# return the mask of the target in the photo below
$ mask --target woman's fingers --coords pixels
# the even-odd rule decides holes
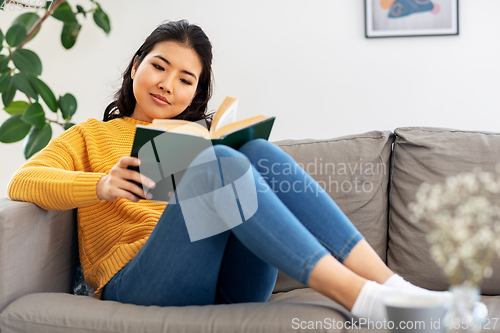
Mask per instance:
[[[138,158],[129,156],[122,156],[116,165],[122,168],[127,168],[129,165],[134,166],[138,166],[140,165],[140,161]]]
[[[131,200],[133,201],[137,201],[141,198],[151,199],[152,198],[152,194],[151,193],[147,193],[139,186],[127,180],[122,180],[115,186],[119,189],[124,190],[129,193],[133,195],[134,199],[138,199],[136,200]],[[131,198],[127,195],[127,199]]]
[[[119,165],[119,170],[122,172],[121,177],[127,179],[132,180],[136,182],[144,185],[150,188],[155,188],[155,182],[149,178],[145,176],[134,170],[127,169],[129,165],[136,166],[140,165],[140,161],[138,158],[127,156],[123,156],[120,160],[117,165]]]
[[[110,184],[113,188],[118,189],[125,190],[142,198],[150,199],[151,194],[147,195],[141,186],[137,185],[129,180],[133,180],[139,183],[141,182],[141,178],[139,173],[135,171],[131,170],[119,170],[114,172],[114,176],[110,180]]]
[[[114,191],[114,197],[115,201],[117,198],[123,198],[133,202],[138,202],[140,199],[141,198],[135,195],[131,192],[122,189],[116,188]]]
[[[150,188],[154,188],[156,185],[154,181],[147,177],[142,175],[143,174],[138,173],[140,178],[140,183]]]
[[[144,185],[150,188],[155,187],[155,183],[150,179],[142,175],[138,172],[127,168],[130,166],[136,166],[140,165],[139,159],[124,155],[110,171],[109,174],[104,177],[98,182],[96,191],[99,198],[112,201],[119,197],[127,199],[136,202],[142,198],[151,199],[152,197],[151,193],[146,193],[140,185]]]

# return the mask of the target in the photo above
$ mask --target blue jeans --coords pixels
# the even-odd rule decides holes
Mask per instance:
[[[323,256],[331,254],[342,263],[353,248],[363,237],[331,198],[310,175],[305,172],[292,158],[277,146],[265,140],[258,139],[246,143],[238,151],[226,146],[217,145],[213,147],[218,160],[224,157],[240,157],[248,160],[256,188],[258,208],[250,218],[230,229],[203,239],[191,241],[179,203],[169,203],[146,243],[132,260],[108,282],[103,291],[103,299],[142,305],[174,306],[219,304],[268,301],[274,287],[278,269],[307,286],[312,269]],[[214,189],[213,179],[218,170],[211,168],[189,168],[176,189],[195,184],[205,188],[205,194]],[[199,212],[209,215],[214,213],[214,206],[226,204],[216,198],[198,205]]]

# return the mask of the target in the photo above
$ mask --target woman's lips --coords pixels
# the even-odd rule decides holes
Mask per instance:
[[[154,102],[162,106],[170,105],[170,103],[163,97],[159,95],[153,94],[150,95],[153,97]]]

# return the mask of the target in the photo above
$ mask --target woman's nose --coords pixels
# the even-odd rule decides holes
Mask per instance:
[[[173,84],[173,78],[169,76],[159,82],[158,87],[158,88],[167,92],[167,93],[171,93],[172,92]]]

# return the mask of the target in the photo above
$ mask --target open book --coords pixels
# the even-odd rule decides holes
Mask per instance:
[[[268,139],[274,122],[275,117],[268,117],[261,115],[242,120],[236,121],[237,98],[227,96],[214,115],[210,131],[205,125],[205,120],[195,122],[173,119],[154,119],[151,125],[136,125],[136,132],[132,149],[131,156],[140,158],[142,164],[138,167],[128,167],[137,171],[156,182],[156,187],[152,190],[139,183],[145,191],[151,193],[154,201],[169,201],[168,192],[174,191],[176,187],[189,165],[200,152],[216,144],[223,144],[237,149],[247,142],[259,138]]]

